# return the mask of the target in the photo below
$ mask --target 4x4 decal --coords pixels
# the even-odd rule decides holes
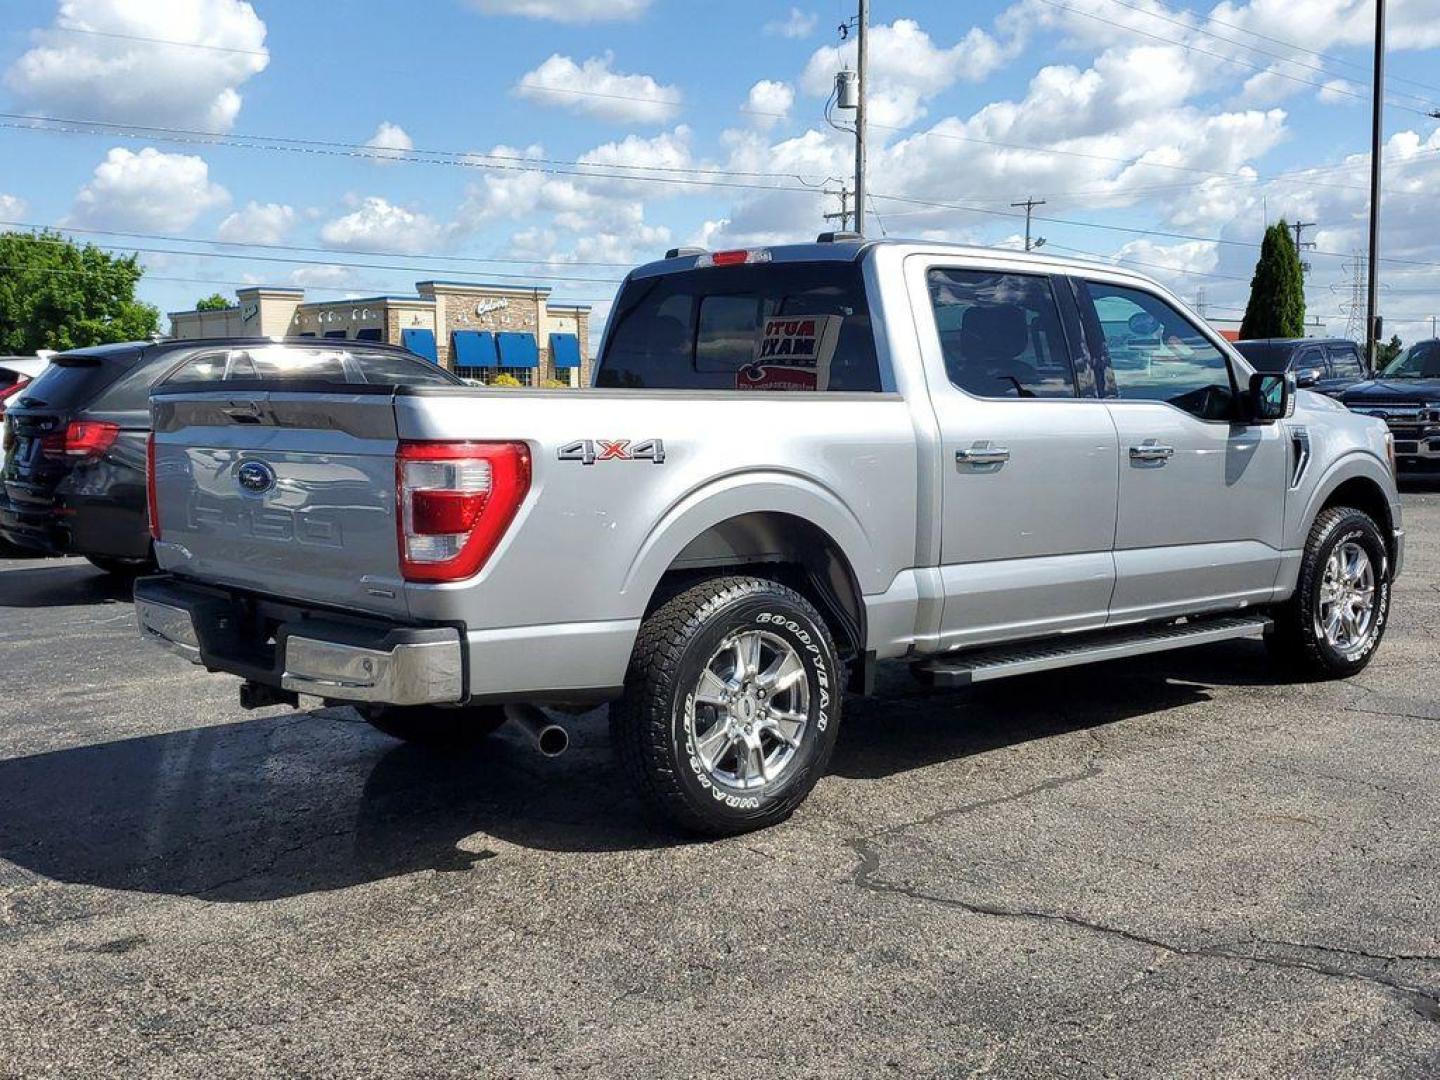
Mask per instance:
[[[634,443],[629,440],[595,440],[585,439],[565,444],[558,449],[559,461],[570,461],[590,465],[606,461],[649,461],[658,465],[665,463],[665,447],[662,439],[649,439]]]

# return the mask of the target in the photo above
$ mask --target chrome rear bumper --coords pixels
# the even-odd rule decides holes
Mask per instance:
[[[144,637],[209,670],[224,671],[286,691],[334,700],[403,706],[460,703],[466,695],[460,632],[450,627],[407,627],[344,621],[318,614],[277,623],[273,643],[247,639],[233,608],[225,595],[162,578],[144,578],[136,584],[135,601],[137,620]]]
[[[463,689],[459,634],[450,630],[448,640],[396,644],[387,651],[294,635],[287,635],[281,684],[283,690],[327,698],[394,705],[453,703],[460,701]]]

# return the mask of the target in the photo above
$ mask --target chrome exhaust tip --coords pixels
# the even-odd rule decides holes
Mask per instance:
[[[526,733],[541,755],[548,758],[560,757],[569,748],[570,736],[566,728],[554,722],[538,707],[527,705],[510,705],[505,708],[506,718]]]

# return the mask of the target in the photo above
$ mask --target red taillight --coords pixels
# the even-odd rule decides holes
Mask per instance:
[[[153,540],[157,541],[161,539],[160,521],[158,507],[156,476],[156,453],[155,436],[153,432],[147,437],[146,458],[146,477],[147,511],[149,530]]]
[[[101,421],[72,421],[63,432],[56,432],[43,436],[41,440],[42,453],[51,458],[70,457],[96,460],[113,446],[119,434],[119,426],[113,423]]]
[[[482,568],[513,520],[530,486],[530,458],[526,444],[510,442],[401,442],[397,452],[397,522],[402,577],[412,581],[454,581],[472,576]]]

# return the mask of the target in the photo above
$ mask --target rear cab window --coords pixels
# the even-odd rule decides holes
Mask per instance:
[[[861,268],[857,262],[824,261],[713,266],[631,279],[619,295],[597,368],[596,387],[610,388],[803,392],[881,391],[882,384]]]

